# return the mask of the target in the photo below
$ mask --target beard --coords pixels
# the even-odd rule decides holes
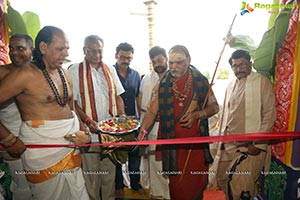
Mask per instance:
[[[167,67],[168,66],[156,66],[154,69],[155,72],[158,73],[158,74],[163,72],[166,71]]]

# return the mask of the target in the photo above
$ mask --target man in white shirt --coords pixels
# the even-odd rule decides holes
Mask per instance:
[[[168,60],[165,49],[158,46],[154,46],[149,50],[149,54],[153,67],[153,71],[152,71],[144,76],[141,83],[139,97],[139,103],[141,114],[141,121],[142,121],[147,110],[151,97],[154,86],[159,82],[160,78],[164,75],[168,68],[167,64]],[[149,145],[147,153],[149,172],[150,192],[151,198],[156,199],[170,199],[168,177],[158,173],[158,172],[162,171],[162,161],[158,161],[155,157],[155,153],[156,145]],[[157,119],[148,135],[148,140],[156,140],[157,138],[159,123]]]
[[[83,62],[70,66],[69,71],[71,75],[73,84],[73,90],[76,110],[80,116],[81,120],[87,125],[92,133],[97,133],[98,128],[97,123],[105,119],[124,114],[124,104],[122,99],[120,96],[124,91],[124,90],[115,70],[112,66],[107,65],[102,62],[102,57],[104,42],[98,35],[90,35],[85,38],[83,50],[85,57]],[[115,164],[107,157],[101,157],[99,151],[99,147],[90,147],[88,152],[82,154],[83,158],[83,171],[86,184],[90,199],[115,200]],[[99,143],[98,134],[92,134],[92,143]]]

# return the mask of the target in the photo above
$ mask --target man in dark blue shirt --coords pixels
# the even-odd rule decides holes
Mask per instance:
[[[121,96],[124,102],[126,115],[136,117],[138,116],[137,109],[137,98],[139,94],[139,90],[141,78],[138,72],[130,68],[129,66],[133,58],[134,48],[130,44],[126,43],[122,43],[117,46],[116,51],[115,57],[117,62],[114,66],[116,69],[117,73],[125,91]],[[145,194],[146,192],[140,184],[140,161],[141,159],[139,153],[139,148],[136,148],[134,151],[128,152],[128,167],[129,171],[128,171],[130,179],[130,185],[131,189],[137,191],[141,194]],[[117,197],[124,194],[123,187],[124,189],[122,170],[122,166],[118,163],[116,166],[116,193]]]

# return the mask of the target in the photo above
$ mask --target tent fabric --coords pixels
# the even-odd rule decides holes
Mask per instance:
[[[5,16],[6,10],[6,0],[0,0],[0,65],[8,64],[8,46],[7,48],[8,34],[7,21]]]
[[[300,36],[299,7],[300,0],[295,0],[294,3],[299,5],[294,7],[291,14],[286,35],[277,54],[277,64],[275,72],[275,86],[276,98],[277,118],[274,129],[275,132],[296,131],[297,122],[299,128],[299,75],[299,63],[300,55],[299,57],[300,47]],[[300,169],[299,155],[300,151],[299,140],[295,140],[284,143],[280,143],[273,146],[273,155],[283,163],[293,168]]]

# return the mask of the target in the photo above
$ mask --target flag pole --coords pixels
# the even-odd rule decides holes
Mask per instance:
[[[219,65],[221,59],[224,52],[225,48],[227,44],[227,41],[225,40],[223,47],[217,62],[216,65],[211,81],[210,86],[214,85],[213,84],[214,79]],[[226,37],[230,34],[234,23],[236,18],[237,14],[235,14],[232,22],[227,33]]]

